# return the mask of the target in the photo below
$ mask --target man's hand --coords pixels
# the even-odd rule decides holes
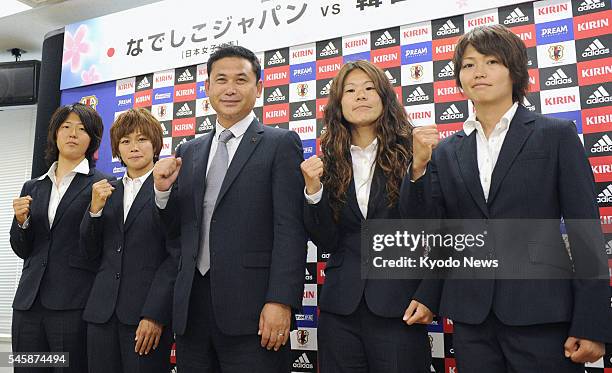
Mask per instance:
[[[140,322],[136,331],[135,340],[135,352],[141,355],[150,353],[151,348],[156,349],[159,343],[163,328],[161,324],[149,318],[143,318]]]
[[[168,191],[177,178],[182,164],[182,158],[174,158],[170,157],[159,160],[155,165],[153,170],[153,174],[155,187],[158,191]]]
[[[266,348],[269,350],[273,348],[276,352],[282,345],[284,346],[289,338],[291,313],[291,308],[286,305],[278,303],[266,303],[261,312],[259,322],[259,329],[258,333],[261,337],[261,346]]]
[[[416,323],[421,324],[430,324],[433,320],[433,313],[426,306],[415,300],[412,300],[409,305],[405,312],[403,319],[407,325],[412,325]]]
[[[570,335],[567,339],[564,345],[565,357],[570,358],[574,363],[578,363],[580,364],[588,362],[593,363],[605,355],[605,347],[603,343],[589,340],[572,337]]]
[[[30,211],[30,205],[32,201],[32,197],[28,195],[26,196],[17,198],[13,200],[13,207],[16,219],[19,225],[23,225],[27,219],[29,215]]]

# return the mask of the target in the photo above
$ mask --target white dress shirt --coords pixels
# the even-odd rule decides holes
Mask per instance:
[[[51,180],[52,184],[48,208],[48,215],[49,227],[52,226],[58,207],[63,197],[77,173],[88,175],[90,170],[88,159],[85,158],[71,171],[64,176],[58,186],[55,174],[57,169],[58,161],[54,162],[50,167],[47,173],[36,179],[40,181],[47,177]],[[23,229],[28,229],[30,218],[28,217],[22,226]]]
[[[476,118],[476,114],[471,114],[468,119],[464,122],[463,129],[468,137],[475,129],[477,132],[477,157],[480,181],[484,194],[485,200],[488,200],[491,183],[492,174],[495,166],[510,124],[515,114],[519,104],[516,101],[507,112],[502,117],[488,137],[485,136],[481,123]]]
[[[124,219],[124,223],[127,218],[130,209],[143,184],[152,172],[153,168],[145,174],[139,177],[133,179],[128,176],[127,170],[122,179],[124,187],[123,203]]]
[[[244,135],[256,115],[251,111],[247,116],[239,121],[229,128],[234,137],[227,141],[228,159],[229,160],[228,165],[229,166]],[[216,125],[215,133],[213,137],[209,154],[206,172],[207,173],[217,149],[221,132],[226,129],[217,120]],[[167,191],[159,191],[154,187],[156,205],[161,209],[165,209],[171,192],[172,187]]]
[[[372,182],[374,173],[377,150],[377,137],[369,145],[364,148],[355,145],[351,145],[350,149],[352,161],[353,176],[355,187],[357,201],[361,212],[364,217],[367,217],[369,197]],[[308,204],[316,204],[322,199],[323,188],[321,185],[321,189],[316,193],[312,195],[308,195],[305,188],[304,193]]]

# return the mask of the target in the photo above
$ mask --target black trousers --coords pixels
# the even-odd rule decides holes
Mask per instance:
[[[400,317],[396,318],[386,318],[375,315],[369,309],[364,298],[355,312],[347,316],[321,311],[318,325],[319,373],[429,373],[431,366],[431,353],[427,331],[425,325],[417,325],[407,326]]]
[[[254,330],[252,335],[232,336],[224,334],[217,326],[212,305],[209,275],[203,276],[196,270],[190,300],[188,322],[185,334],[176,336],[176,348],[177,368],[180,373],[207,373],[211,372],[232,373],[290,373],[290,344],[288,343],[278,351],[268,350],[260,345],[261,337],[257,335],[257,330]]]
[[[88,359],[89,367],[89,373],[170,373],[170,353],[173,337],[171,326],[164,326],[157,350],[151,349],[147,355],[140,355],[135,352],[135,335],[138,325],[129,325],[121,323],[115,315],[106,323],[102,324],[88,323],[87,328]]]
[[[30,310],[13,310],[12,331],[12,349],[14,353],[21,352],[69,352],[69,367],[63,368],[15,368],[14,371],[20,373],[83,373],[87,371],[86,323],[82,319],[82,310],[52,310],[45,308],[37,297]]]
[[[483,372],[498,373],[584,373],[584,365],[574,363],[564,355],[564,344],[568,336],[569,324],[565,323],[556,323],[527,326],[512,326],[504,325],[492,312],[482,324],[474,325],[454,322],[454,328],[453,343],[458,371],[462,373],[479,373]]]

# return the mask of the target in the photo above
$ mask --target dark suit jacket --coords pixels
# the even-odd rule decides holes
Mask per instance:
[[[304,230],[302,209],[304,184],[300,169],[303,153],[300,139],[294,132],[263,126],[255,119],[248,128],[230,164],[220,190],[212,217],[210,231],[210,277],[212,301],[218,326],[224,333],[231,335],[243,335],[257,333],[260,313],[265,302],[278,302],[299,310],[302,301],[306,252],[306,239]],[[180,235],[181,257],[174,295],[174,312],[173,325],[177,334],[183,334],[187,325],[189,301],[200,244],[206,171],[213,133],[183,144],[175,155],[182,158],[182,166],[177,180],[173,186],[167,206],[159,212],[172,238]]]
[[[479,177],[476,148],[476,131],[467,136],[462,130],[443,140],[435,150],[425,175],[413,184],[407,178],[402,185],[402,209],[405,215],[415,217],[415,212],[427,210],[430,217],[442,217],[452,219],[518,219],[535,223],[534,219],[565,220],[570,243],[573,262],[569,259],[558,225],[534,224],[534,229],[527,234],[519,235],[508,232],[493,232],[494,247],[489,247],[490,253],[498,258],[511,255],[523,267],[555,276],[562,270],[572,278],[572,265],[577,268],[593,261],[593,254],[599,263],[606,263],[592,172],[573,123],[531,113],[520,105],[509,128],[493,172],[488,202],[485,201]],[[506,325],[529,325],[560,322],[571,322],[569,335],[602,341],[612,341],[609,281],[571,279],[550,280],[446,280],[441,290],[440,313],[456,321],[473,324],[482,323],[491,311]],[[591,246],[595,242],[602,250],[586,247],[587,240]],[[590,224],[578,223],[577,219],[592,219]]]
[[[319,249],[330,253],[325,272],[326,277],[319,300],[320,310],[342,315],[353,314],[364,296],[369,309],[376,315],[384,317],[402,317],[411,300],[416,299],[434,310],[437,298],[431,299],[427,293],[418,290],[421,280],[364,280],[361,275],[361,228],[364,218],[357,202],[354,182],[352,179],[347,192],[347,200],[340,212],[338,223],[333,218],[333,213],[329,203],[329,191],[324,189],[322,199],[316,204],[305,203],[304,220],[309,236]],[[386,179],[380,167],[375,167],[368,203],[367,219],[399,219],[399,211],[397,205],[390,208],[387,204]]]
[[[152,318],[165,326],[171,323],[173,287],[178,267],[178,248],[172,246],[166,237],[154,203],[153,178],[152,173],[144,182],[131,207],[125,222],[123,206],[124,186],[121,180],[114,182],[116,189],[108,200],[100,217],[92,218],[87,210],[80,225],[81,247],[85,255],[93,260],[101,259],[101,264],[95,279],[83,316],[86,321],[96,323],[106,323],[115,312],[119,320],[124,324],[137,325],[142,317]]]
[[[30,223],[26,230],[19,228],[17,221],[13,219],[10,235],[11,248],[24,262],[23,269],[12,307],[18,310],[29,310],[38,294],[45,308],[56,310],[83,309],[100,262],[86,258],[79,249],[78,241],[78,226],[91,199],[91,185],[107,176],[92,168],[87,176],[77,173],[59,204],[52,227],[49,227],[48,214],[48,207],[52,185],[51,180],[47,177],[41,180],[33,179],[24,184],[20,196],[30,195],[33,199],[30,208]]]

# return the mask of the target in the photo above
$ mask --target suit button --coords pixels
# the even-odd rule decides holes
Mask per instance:
[[[43,260],[42,267],[46,267],[47,263],[48,262],[44,261]]]
[[[116,273],[116,277],[115,275],[116,279],[120,279],[120,273]]]
[[[212,219],[211,222],[212,223],[216,223],[216,219]]]
[[[116,251],[119,253],[121,252],[122,248],[122,246],[120,245],[118,246]]]
[[[194,254],[192,257],[194,261],[197,259],[197,254]]]

